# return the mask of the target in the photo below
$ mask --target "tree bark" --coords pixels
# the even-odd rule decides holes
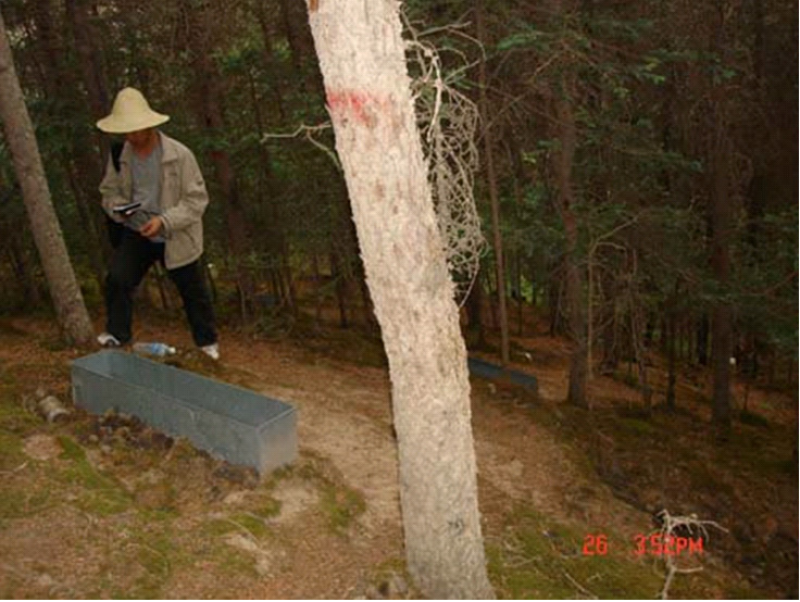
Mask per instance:
[[[16,72],[3,18],[0,13],[0,117],[22,192],[34,239],[40,256],[59,323],[69,341],[76,344],[86,344],[93,338],[93,329],[79,286],[72,267],[53,205],[33,129]]]
[[[398,5],[395,0],[371,0],[367,3],[339,0],[308,0],[309,18],[324,80],[328,107],[349,192],[368,283],[389,362],[394,418],[399,450],[400,492],[408,570],[425,596],[436,598],[493,598],[487,575],[477,500],[476,466],[471,427],[470,391],[464,342],[459,329],[459,316],[438,230],[412,98]]]

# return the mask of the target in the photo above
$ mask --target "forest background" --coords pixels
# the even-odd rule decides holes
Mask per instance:
[[[674,360],[714,365],[714,420],[730,423],[730,357],[749,378],[796,382],[797,100],[796,3],[779,0],[679,2],[476,2],[472,5],[452,2],[409,2],[404,9],[422,37],[439,47],[448,83],[474,100],[482,110],[477,143],[481,155],[475,193],[487,240],[480,277],[466,300],[471,344],[483,341],[484,322],[522,330],[522,307],[536,307],[548,313],[551,333],[565,334],[574,342],[569,397],[577,405],[588,404],[583,383],[594,371],[613,372],[622,358],[643,365],[646,347],[656,342]],[[196,150],[214,199],[206,215],[207,247],[222,320],[264,332],[290,328],[305,297],[318,317],[325,300],[335,300],[340,325],[372,321],[343,176],[328,150],[333,148],[331,129],[304,129],[294,139],[273,136],[327,123],[323,90],[304,5],[287,1],[245,0],[231,3],[185,0],[166,6],[120,1],[9,0],[3,11],[61,226],[88,305],[99,308],[109,246],[96,189],[108,157],[109,140],[97,132],[93,122],[108,113],[115,92],[128,84],[144,90],[154,107],[173,116],[167,131]],[[46,291],[6,145],[0,146],[1,233],[5,242],[0,261],[0,307],[4,312],[39,305]],[[498,312],[497,257],[502,260],[503,290],[514,307]],[[476,310],[489,298],[492,310],[488,317]],[[496,236],[491,230],[491,205],[496,205]]]
[[[450,83],[477,101],[484,90],[479,145],[484,176],[477,179],[476,199],[488,226],[490,198],[498,204],[506,295],[549,311],[552,332],[564,332],[577,343],[573,371],[587,371],[586,363],[611,371],[621,358],[638,358],[653,339],[674,355],[706,364],[714,342],[722,360],[713,366],[722,380],[731,356],[753,377],[796,379],[797,104],[795,3],[760,0],[752,2],[508,3],[409,2],[406,12],[440,48]],[[167,7],[140,3],[34,0],[5,2],[4,13],[54,199],[71,257],[90,305],[98,306],[109,245],[96,189],[108,155],[108,142],[92,125],[107,112],[116,91],[127,84],[144,90],[154,106],[172,115],[169,132],[195,150],[207,175],[213,201],[206,219],[208,259],[221,275],[221,317],[255,328],[272,328],[298,314],[298,283],[311,281],[316,302],[335,297],[345,327],[356,305],[369,306],[343,179],[331,157],[307,140],[267,137],[325,123],[324,95],[304,7],[300,3],[257,1],[226,3],[182,1]],[[0,229],[6,243],[0,264],[2,310],[20,309],[46,295],[6,146],[0,147],[3,206]],[[482,275],[467,305],[497,291],[495,243],[483,257]],[[333,148],[330,129],[312,132],[318,143]],[[718,420],[727,421],[727,401],[715,395]],[[470,329],[481,332],[481,313],[472,311]],[[571,390],[577,404],[585,403],[585,392]],[[481,31],[475,31],[476,11],[483,13]]]

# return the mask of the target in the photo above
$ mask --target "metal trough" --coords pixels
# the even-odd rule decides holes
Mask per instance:
[[[107,350],[78,359],[72,363],[72,391],[75,404],[95,414],[103,414],[110,409],[137,417],[147,424],[170,435],[184,437],[200,448],[233,464],[251,466],[262,474],[292,462],[297,456],[296,410],[290,405],[241,388],[209,379],[200,375],[129,353]]]
[[[509,369],[505,369],[498,365],[482,360],[470,357],[468,360],[468,366],[470,373],[476,376],[488,379],[495,380],[507,381],[521,386],[536,394],[538,393],[538,382],[535,376],[520,371]]]

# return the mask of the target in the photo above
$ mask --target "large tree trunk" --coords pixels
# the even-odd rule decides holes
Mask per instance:
[[[487,577],[477,499],[476,468],[471,426],[470,390],[464,342],[459,329],[459,316],[439,234],[410,89],[397,1],[308,0],[311,26],[325,84],[327,101],[335,132],[337,149],[344,169],[368,283],[383,336],[392,382],[392,397],[400,460],[400,491],[408,569],[423,593],[434,598],[484,598],[494,596]]]
[[[29,218],[33,235],[42,262],[59,323],[70,343],[87,344],[93,336],[93,329],[72,267],[53,205],[33,129],[15,69],[3,18],[0,13],[0,115]]]

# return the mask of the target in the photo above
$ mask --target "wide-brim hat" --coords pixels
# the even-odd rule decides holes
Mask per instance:
[[[170,119],[168,115],[161,114],[152,110],[142,93],[135,88],[127,87],[120,91],[117,95],[112,108],[111,114],[95,123],[99,129],[107,133],[118,134],[124,134],[159,126],[166,122]]]

